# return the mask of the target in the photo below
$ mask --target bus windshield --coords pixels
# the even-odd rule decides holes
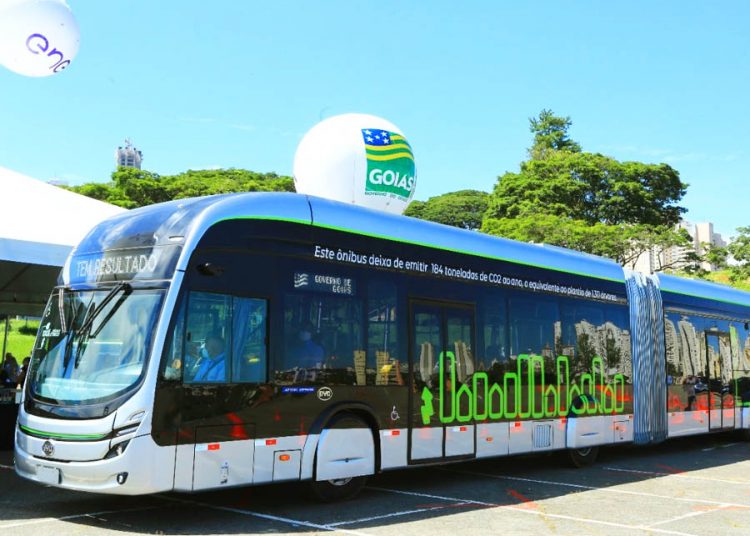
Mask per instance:
[[[33,353],[28,386],[33,398],[59,405],[72,404],[76,405],[102,403],[121,395],[137,384],[144,370],[153,332],[163,297],[162,290],[134,290],[128,283],[120,283],[112,288],[82,291],[57,290],[50,298],[42,320]]]

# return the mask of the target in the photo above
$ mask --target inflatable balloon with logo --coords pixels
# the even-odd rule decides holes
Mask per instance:
[[[61,72],[67,68],[75,57],[79,48],[79,27],[69,7],[64,0],[0,0],[0,64],[12,71],[25,76],[36,77],[50,76]]]
[[[398,214],[403,213],[413,197],[416,185],[416,168],[412,148],[401,130],[391,123],[379,117],[363,114],[344,114],[329,118],[319,123],[306,133],[296,151],[293,171],[296,190],[301,193],[332,199]]]

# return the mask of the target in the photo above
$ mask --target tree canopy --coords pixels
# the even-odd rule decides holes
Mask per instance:
[[[413,201],[405,211],[405,215],[466,229],[475,230],[481,227],[484,214],[487,210],[489,195],[485,192],[474,190],[462,190],[429,198],[427,201]]]
[[[133,208],[170,200],[223,193],[257,191],[294,191],[293,179],[273,173],[261,173],[238,169],[202,170],[189,170],[180,174],[163,176],[144,170],[126,167],[121,167],[114,172],[110,183],[89,183],[68,188],[72,191],[126,208]]]
[[[581,152],[581,148],[579,144],[568,137],[568,129],[572,124],[570,117],[564,117],[555,116],[551,110],[543,109],[540,113],[538,117],[529,119],[530,125],[530,130],[534,135],[533,145],[529,148],[528,152],[529,156],[532,160],[545,158],[550,152],[555,151]]]
[[[637,162],[622,162],[602,154],[583,152],[579,144],[568,137],[568,129],[572,123],[570,119],[556,116],[549,110],[543,110],[537,118],[529,119],[534,140],[529,152],[530,159],[521,163],[519,173],[507,172],[500,176],[491,194],[481,229],[485,232],[525,241],[544,242],[613,258],[623,264],[635,256],[655,246],[686,245],[684,234],[673,230],[685,209],[678,204],[686,192],[687,185],[681,182],[678,171],[666,164],[648,164]]]

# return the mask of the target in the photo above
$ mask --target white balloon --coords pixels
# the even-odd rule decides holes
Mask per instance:
[[[341,201],[399,214],[403,213],[413,197],[416,186],[416,167],[411,147],[400,129],[385,119],[367,114],[344,114],[329,118],[319,123],[306,133],[296,151],[293,170],[295,185],[298,192]]]
[[[79,48],[79,27],[68,5],[62,0],[0,0],[0,63],[10,70],[22,75],[36,77],[49,76],[60,72],[67,68],[75,57]]]

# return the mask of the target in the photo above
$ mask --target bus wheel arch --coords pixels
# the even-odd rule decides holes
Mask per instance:
[[[356,496],[365,485],[367,477],[378,469],[380,456],[376,430],[377,422],[370,412],[361,408],[351,407],[334,412],[321,421],[320,437],[315,452],[313,479],[311,486],[314,495],[319,499],[327,502],[345,500]]]
[[[599,446],[593,445],[568,447],[566,451],[567,458],[572,466],[578,468],[586,467],[594,464],[599,454]],[[571,402],[571,408],[567,416],[568,427],[571,427],[571,421],[579,418],[586,418],[588,407],[598,407],[598,401],[592,396],[588,394],[583,394]],[[568,434],[568,441],[571,439]]]

